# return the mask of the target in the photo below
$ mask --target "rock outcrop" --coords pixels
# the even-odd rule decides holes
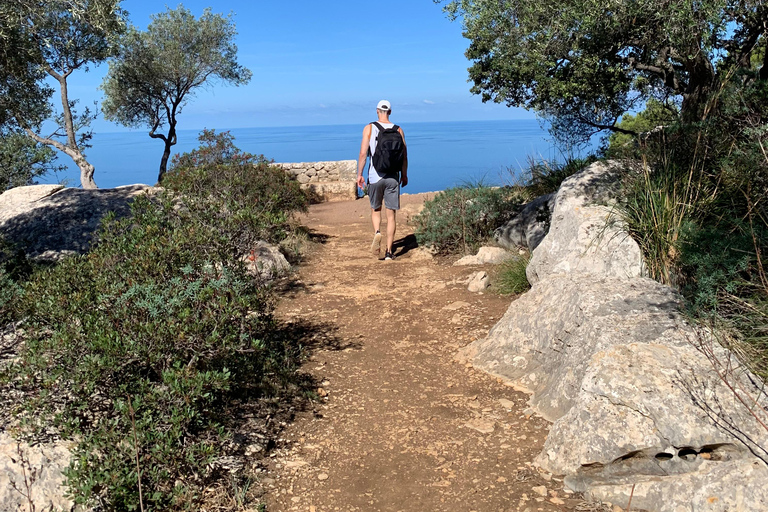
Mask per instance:
[[[681,298],[674,290],[644,277],[640,250],[605,207],[614,197],[620,170],[613,164],[596,163],[565,181],[556,195],[549,232],[533,253],[527,274],[533,288],[515,301],[487,337],[468,346],[463,355],[479,367],[531,393],[531,406],[554,424],[536,463],[550,472],[566,476],[567,486],[598,499],[626,505],[632,493],[632,507],[661,512],[685,510],[729,511],[768,510],[767,465],[768,430],[756,419],[768,411],[768,401],[748,372],[708,334],[691,327],[679,312]],[[728,368],[727,377],[713,368],[713,358]],[[745,392],[741,402],[725,381]],[[736,481],[730,472],[735,470],[743,475]],[[742,401],[751,405],[751,413]]]
[[[68,447],[62,442],[31,446],[25,443],[16,441],[7,434],[0,431],[0,510],[9,512],[14,511],[39,510],[56,510],[69,511],[73,509],[73,503],[63,495],[62,491],[64,479],[63,472],[69,465],[71,456]]]
[[[155,192],[156,188],[145,185],[131,185],[109,189],[99,189],[87,190],[75,188],[66,188],[60,185],[34,185],[11,189],[0,195],[0,236],[19,245],[32,258],[40,260],[57,260],[68,255],[86,252],[93,240],[93,235],[108,212],[113,211],[118,218],[130,214],[130,202],[139,194]]]
[[[546,235],[549,229],[552,211],[554,207],[555,193],[551,193],[539,197],[524,205],[519,213],[502,226],[496,229],[494,236],[497,243],[503,247],[511,250],[522,248],[532,251],[539,245]]]

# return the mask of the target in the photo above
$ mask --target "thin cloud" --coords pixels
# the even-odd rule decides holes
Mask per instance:
[[[429,100],[425,99],[424,101],[423,99],[423,103],[430,105],[434,105],[436,103],[433,101]]]

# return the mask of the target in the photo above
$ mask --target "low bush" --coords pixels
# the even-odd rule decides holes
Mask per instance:
[[[518,189],[507,187],[491,187],[480,184],[451,188],[437,194],[434,198],[425,202],[423,211],[415,218],[416,236],[420,244],[433,247],[437,252],[443,254],[470,253],[475,251],[484,243],[492,239],[494,230],[511,218],[518,210],[523,198]]]
[[[8,294],[13,294],[12,315],[24,319],[25,340],[18,359],[2,368],[2,385],[24,395],[14,412],[21,428],[43,434],[52,432],[76,442],[73,461],[65,475],[74,502],[103,510],[199,510],[206,490],[222,475],[216,459],[226,454],[234,404],[296,391],[296,367],[302,352],[297,340],[280,334],[272,317],[273,299],[271,291],[247,273],[239,258],[248,240],[258,236],[274,240],[283,236],[285,218],[304,205],[300,191],[291,185],[282,191],[278,175],[262,160],[253,165],[223,161],[197,169],[187,168],[169,176],[168,190],[153,197],[139,196],[132,204],[132,216],[121,220],[108,216],[99,234],[99,242],[88,254],[66,259],[55,267],[36,271],[21,288],[0,288],[0,315]]]
[[[185,206],[193,210],[198,217],[216,225],[225,232],[228,238],[234,240],[238,249],[242,254],[253,248],[255,240],[263,240],[278,243],[291,232],[290,217],[296,211],[306,211],[309,199],[298,183],[279,167],[271,165],[263,156],[244,153],[234,146],[234,139],[227,131],[217,134],[212,130],[204,130],[199,137],[201,148],[174,158],[169,172],[164,175],[163,185],[183,197]]]

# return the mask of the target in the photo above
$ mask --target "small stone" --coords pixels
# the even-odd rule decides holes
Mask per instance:
[[[541,496],[547,496],[547,488],[544,486],[537,486],[532,488],[532,491]]]
[[[500,405],[505,409],[510,410],[515,409],[515,403],[511,401],[503,398],[498,400]]]
[[[329,477],[329,475],[325,473],[322,473],[318,475],[318,480],[323,481],[327,480]]]
[[[557,497],[551,497],[549,501],[554,504],[559,505],[564,505],[565,503],[563,500]]]

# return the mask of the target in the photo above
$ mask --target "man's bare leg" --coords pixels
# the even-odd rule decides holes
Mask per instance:
[[[377,210],[372,208],[372,215],[371,215],[373,227],[375,232],[373,241],[371,247],[371,252],[377,259],[380,255],[380,246],[382,237],[380,232],[381,214],[381,207]]]
[[[392,210],[387,208],[386,210],[387,226],[387,252],[392,253],[393,244],[396,231],[396,210]]]

